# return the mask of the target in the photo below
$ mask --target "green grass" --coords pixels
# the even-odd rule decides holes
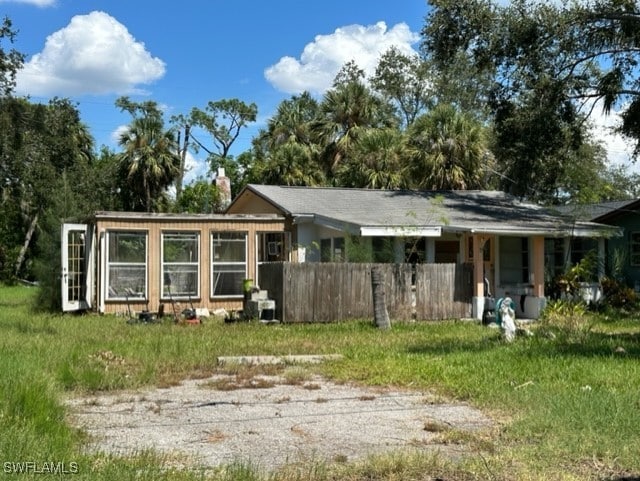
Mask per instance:
[[[540,334],[508,344],[501,341],[498,332],[470,322],[398,323],[389,331],[376,330],[368,320],[330,324],[265,326],[258,324],[208,322],[201,326],[151,325],[128,325],[121,317],[90,315],[50,315],[30,309],[36,290],[24,287],[0,287],[0,462],[29,462],[78,463],[73,479],[184,479],[257,480],[408,479],[529,479],[533,480],[588,479],[606,480],[640,474],[640,320],[630,317],[619,319],[613,316],[594,318],[594,329],[576,334],[558,332],[554,339]],[[476,435],[448,434],[451,442],[465,442],[474,453],[463,462],[453,463],[431,456],[390,455],[371,459],[364,463],[288,468],[270,475],[259,474],[249,466],[235,465],[207,472],[173,471],[161,454],[151,452],[128,458],[82,454],[83,434],[70,427],[62,401],[64,396],[91,391],[130,389],[151,385],[170,386],[186,378],[205,377],[219,370],[216,357],[226,355],[341,353],[343,360],[309,368],[340,381],[356,381],[373,385],[392,385],[427,390],[477,406],[497,419],[497,429]]]

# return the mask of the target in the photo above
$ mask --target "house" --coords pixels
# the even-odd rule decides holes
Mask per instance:
[[[604,224],[619,228],[622,235],[607,240],[605,246],[607,266],[609,270],[624,278],[627,283],[637,291],[640,291],[640,199],[620,201],[612,201],[582,205],[564,206],[557,209],[565,215],[576,219]]]
[[[221,307],[229,309],[241,309],[243,300],[243,281],[248,278],[257,280],[259,263],[286,260],[289,242],[284,217],[274,214],[175,214],[112,212],[98,212],[84,224],[64,224],[62,231],[62,289],[63,311],[92,309],[102,313],[121,313],[146,310],[156,311],[162,303],[169,309],[178,302],[185,308],[192,305],[211,310]]]
[[[593,247],[604,257],[605,240],[618,235],[617,227],[571,218],[533,204],[521,202],[506,193],[495,191],[430,191],[426,192],[361,189],[247,185],[225,211],[230,215],[272,214],[284,219],[284,229],[290,236],[292,261],[304,262],[351,261],[355,252],[362,261],[362,253],[373,262],[448,263],[468,263],[474,266],[472,310],[475,319],[481,319],[488,297],[511,296],[516,302],[520,317],[537,318],[545,305],[545,280],[565,268],[569,259],[577,259]]]

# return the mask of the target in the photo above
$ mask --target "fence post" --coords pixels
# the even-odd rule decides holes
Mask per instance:
[[[374,310],[374,320],[377,327],[381,329],[389,329],[391,326],[389,316],[386,305],[385,294],[385,280],[384,271],[378,266],[373,266],[371,270],[372,293]]]

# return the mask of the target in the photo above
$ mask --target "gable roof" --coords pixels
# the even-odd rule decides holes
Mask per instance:
[[[610,222],[619,216],[631,213],[640,213],[640,199],[635,199],[631,200],[611,201],[580,205],[571,205],[559,206],[558,209],[562,214],[570,215],[582,220],[597,222]]]
[[[442,232],[465,232],[510,235],[543,235],[551,237],[578,236],[610,237],[617,234],[617,229],[596,223],[578,221],[537,205],[518,201],[515,197],[500,191],[424,191],[357,189],[346,188],[273,186],[251,184],[246,186],[227,209],[228,213],[239,213],[255,195],[284,214],[293,218],[294,223],[311,222],[361,235],[438,235]]]

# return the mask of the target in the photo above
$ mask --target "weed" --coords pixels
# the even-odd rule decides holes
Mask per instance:
[[[306,479],[317,481],[380,479],[455,479],[464,481],[482,479],[609,479],[616,473],[640,473],[640,457],[636,454],[640,439],[640,407],[637,394],[640,390],[640,323],[632,311],[621,316],[614,311],[593,314],[582,307],[551,303],[540,324],[531,328],[536,333],[551,332],[557,335],[522,338],[511,344],[496,342],[495,332],[475,323],[461,322],[397,323],[385,334],[373,329],[369,320],[326,324],[278,326],[277,330],[254,324],[205,323],[196,330],[167,324],[148,326],[129,325],[115,316],[60,316],[31,311],[28,306],[36,291],[28,287],[0,287],[0,452],[5,460],[35,459],[79,462],[78,481],[115,479],[283,481]],[[83,436],[69,427],[61,400],[71,392],[112,391],[178,383],[186,378],[227,373],[229,387],[251,384],[257,388],[269,376],[287,376],[295,382],[313,384],[313,375],[321,374],[338,383],[357,382],[365,385],[406,387],[427,393],[419,399],[428,405],[449,399],[462,400],[486,411],[500,424],[497,433],[465,433],[452,429],[434,433],[450,444],[463,443],[483,454],[451,463],[441,456],[407,453],[395,453],[332,466],[318,463],[284,469],[266,476],[258,467],[239,462],[206,472],[174,469],[175,459],[145,451],[125,458],[83,453]],[[342,353],[340,360],[308,368],[296,366],[217,366],[219,356],[304,354],[311,353]]]

